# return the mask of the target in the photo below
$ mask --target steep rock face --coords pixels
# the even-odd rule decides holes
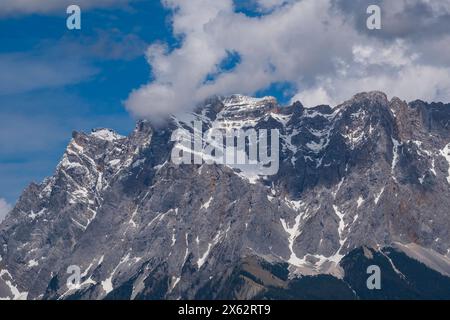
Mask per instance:
[[[365,246],[379,250],[393,246],[446,277],[450,275],[450,127],[450,105],[415,102],[408,104],[396,98],[389,101],[382,92],[360,93],[337,107],[322,106],[306,109],[299,103],[281,108],[272,97],[257,99],[238,95],[210,99],[194,113],[173,117],[164,128],[153,129],[148,121],[140,121],[129,137],[123,137],[107,129],[94,130],[91,134],[75,133],[54,175],[40,184],[32,184],[26,189],[13,210],[0,227],[0,297],[42,299],[95,299],[236,298],[275,297],[271,287],[286,290],[282,295],[292,296],[297,291],[297,276],[320,276],[320,283],[328,283],[346,298],[365,297],[364,293],[353,294],[354,279],[348,272],[357,272],[358,264],[346,269],[355,249]],[[201,121],[205,132],[208,128],[231,129],[278,129],[280,133],[280,169],[276,175],[259,176],[226,165],[212,164],[175,164],[171,162],[171,153],[175,144],[170,138],[176,128],[191,130],[191,120]],[[76,288],[67,288],[68,266],[80,267],[81,280]]]

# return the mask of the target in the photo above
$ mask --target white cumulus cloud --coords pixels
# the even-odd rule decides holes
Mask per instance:
[[[253,94],[276,83],[290,83],[298,90],[295,96],[309,106],[320,104],[336,104],[360,91],[381,90],[391,96],[395,95],[405,99],[417,99],[450,101],[450,61],[443,58],[437,64],[437,50],[448,50],[441,38],[396,36],[399,22],[394,26],[387,24],[391,33],[386,37],[360,30],[352,13],[338,6],[339,0],[313,0],[291,1],[261,0],[256,2],[263,8],[273,9],[262,16],[252,17],[236,11],[233,0],[191,0],[163,0],[164,5],[173,12],[172,23],[174,34],[182,41],[179,47],[172,49],[161,43],[152,44],[147,51],[147,59],[152,69],[152,81],[131,92],[125,106],[136,116],[158,121],[170,114],[188,110],[211,95],[225,95],[234,93]],[[231,69],[220,69],[231,54],[239,56],[238,63]],[[407,2],[403,1],[392,8],[397,11],[407,7]],[[415,4],[431,5],[425,0],[414,0]],[[365,19],[367,14],[365,9],[357,13]],[[430,25],[430,19],[441,19],[433,15],[425,17]]]

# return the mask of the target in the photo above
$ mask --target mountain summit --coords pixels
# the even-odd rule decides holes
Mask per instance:
[[[238,95],[210,99],[193,113],[173,117],[164,128],[153,128],[149,121],[139,121],[134,131],[126,138],[108,129],[96,129],[90,134],[75,132],[53,176],[38,184],[30,184],[0,227],[0,298],[23,299],[160,299],[346,298],[450,298],[450,104],[415,102],[407,103],[397,98],[390,100],[381,91],[358,94],[335,108],[324,105],[305,109],[300,102],[282,108],[273,97],[255,98]],[[170,139],[175,129],[189,129],[191,121],[200,121],[204,129],[277,129],[280,134],[280,169],[275,175],[254,175],[227,165],[211,164],[172,164],[171,155],[175,143]],[[368,265],[378,265],[382,273],[383,289],[372,291],[366,288],[366,270]],[[73,286],[66,285],[74,266],[81,271],[80,281]]]

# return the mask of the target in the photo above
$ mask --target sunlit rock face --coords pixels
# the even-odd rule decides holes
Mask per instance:
[[[390,102],[382,92],[360,93],[337,107],[323,106],[305,108],[299,103],[281,107],[273,97],[255,98],[238,95],[210,99],[193,113],[175,116],[164,126],[153,128],[149,121],[139,121],[134,131],[126,138],[108,129],[98,129],[89,134],[75,132],[53,176],[40,183],[30,185],[0,227],[0,298],[19,299],[209,299],[222,298],[241,299],[264,298],[445,298],[449,298],[450,251],[450,105],[417,101],[408,104],[395,97]],[[230,165],[210,164],[174,164],[170,159],[175,142],[170,138],[175,129],[189,129],[192,121],[201,122],[203,129],[276,129],[280,132],[279,169],[275,175],[251,175]],[[379,264],[386,280],[396,284],[375,293],[366,292],[364,275],[368,264]],[[81,277],[75,286],[66,286],[71,275],[69,266],[79,267]],[[443,285],[434,291],[425,285],[424,278]]]

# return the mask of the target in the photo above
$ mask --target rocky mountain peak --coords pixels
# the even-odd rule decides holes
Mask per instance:
[[[270,106],[277,105],[278,103],[275,97],[269,96],[264,97],[260,98],[256,98],[239,94],[235,94],[228,97],[220,98],[226,109],[241,109],[239,108],[252,109],[265,108]]]
[[[90,135],[92,137],[94,137],[98,139],[112,142],[117,140],[124,139],[125,137],[120,135],[113,130],[112,129],[102,128],[96,128],[98,129],[93,129]]]
[[[419,102],[409,104],[395,98],[390,101],[380,92],[360,93],[338,107],[320,106],[306,109],[299,103],[281,108],[273,97],[252,98],[239,95],[208,100],[203,107],[184,117],[176,116],[164,127],[153,127],[149,121],[139,121],[131,134],[126,138],[108,129],[98,129],[89,134],[75,132],[53,176],[28,188],[0,227],[0,297],[59,298],[199,298],[240,297],[253,298],[275,285],[284,288],[305,276],[326,275],[345,284],[358,259],[393,259],[392,251],[379,249],[394,247],[438,272],[445,273],[450,263],[450,218],[448,214],[450,186],[450,154],[449,133],[450,105]],[[279,171],[273,175],[249,176],[231,166],[214,164],[176,165],[170,159],[174,142],[170,140],[172,131],[193,120],[201,121],[205,128],[239,128],[278,129],[280,133]],[[67,288],[67,268],[72,265],[80,266],[83,276],[77,287]],[[257,278],[269,271],[270,284]],[[376,249],[365,249],[360,257],[357,249],[365,246]],[[232,282],[241,281],[240,286],[232,287]]]

